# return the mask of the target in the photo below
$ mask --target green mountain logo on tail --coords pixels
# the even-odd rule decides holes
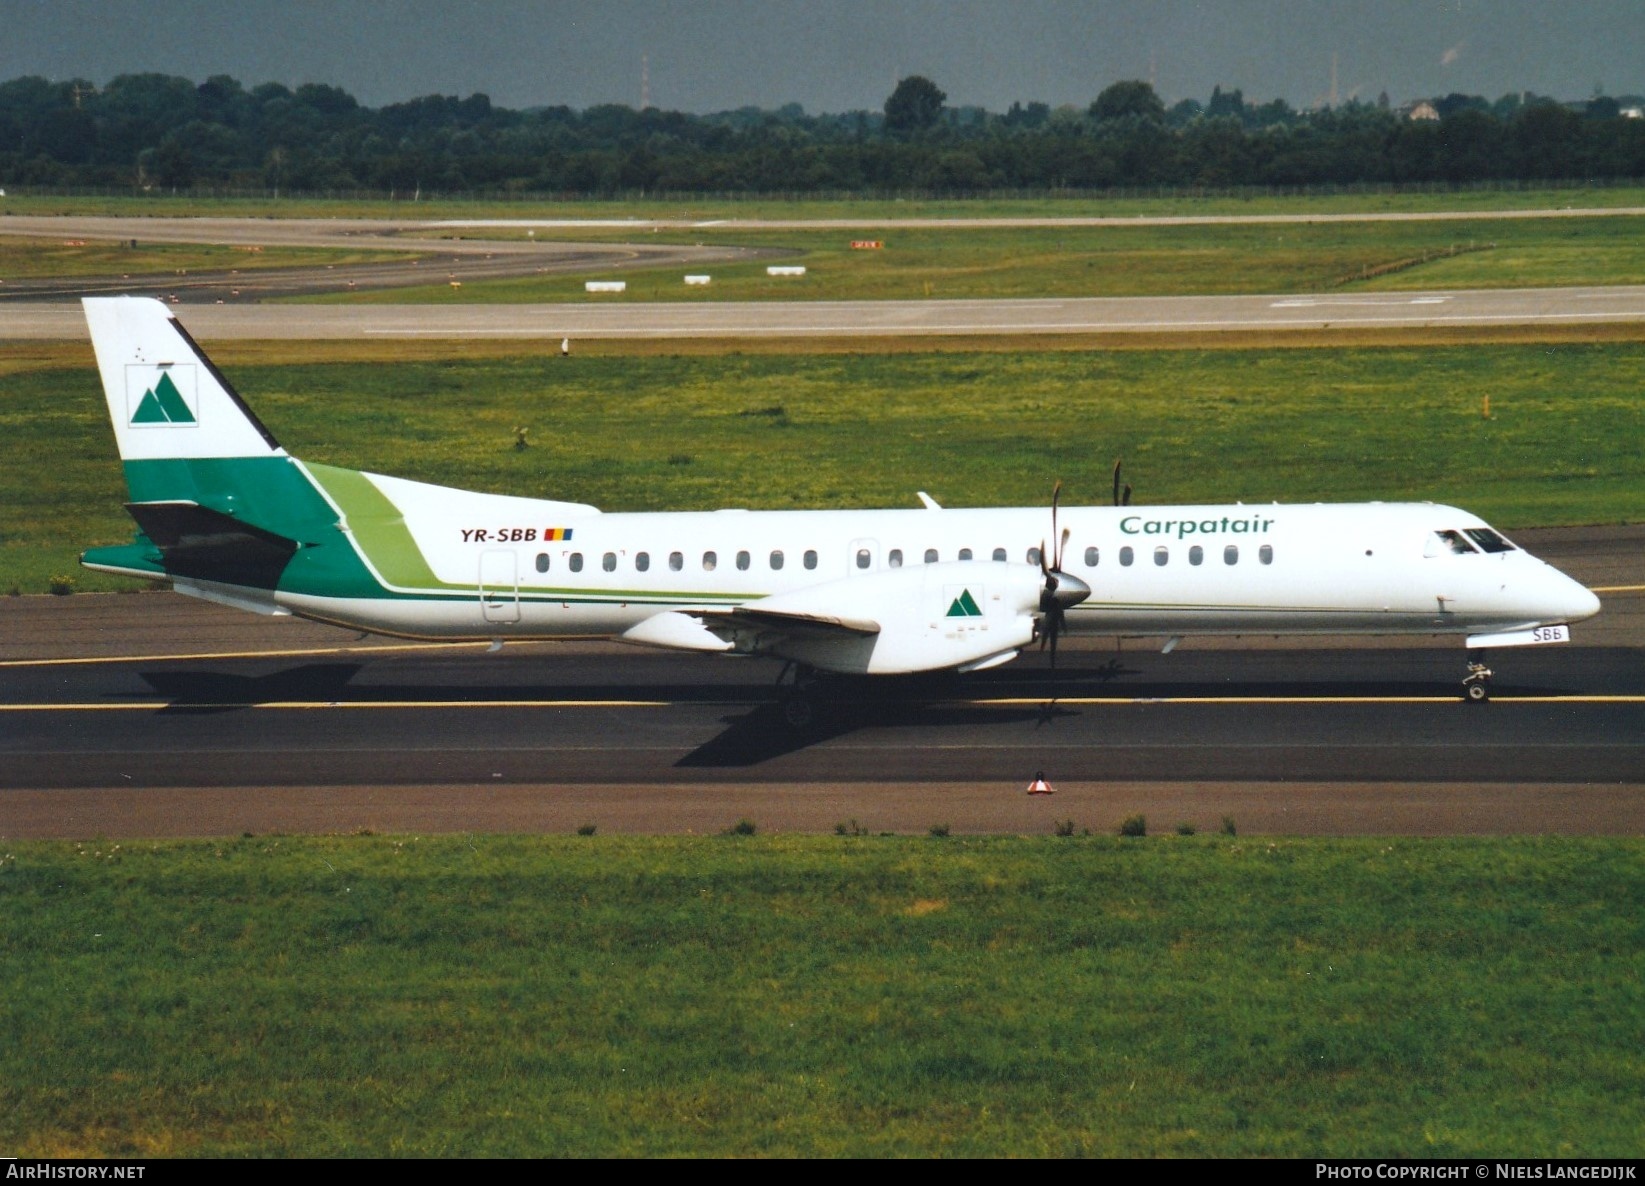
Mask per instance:
[[[982,613],[968,589],[964,589],[960,595],[953,600],[946,614],[948,618],[963,617],[981,617]]]
[[[162,373],[158,381],[153,387],[146,390],[130,420],[131,425],[196,424],[196,418],[169,373]]]

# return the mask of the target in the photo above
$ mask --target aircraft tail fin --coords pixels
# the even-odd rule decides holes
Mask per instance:
[[[284,456],[283,449],[162,302],[151,298],[120,297],[82,299],[121,459],[127,462],[147,460]]]
[[[301,550],[339,541],[338,514],[299,463],[290,457],[164,304],[151,298],[85,298],[83,304],[130,496],[127,508],[141,532],[131,544],[90,549],[81,562],[96,570],[171,580],[181,591],[228,587],[269,591],[281,586],[288,567]],[[333,567],[346,560],[344,547],[323,549]]]

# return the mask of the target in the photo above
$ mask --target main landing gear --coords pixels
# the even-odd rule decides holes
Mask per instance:
[[[794,732],[806,732],[816,723],[819,715],[818,695],[819,677],[814,669],[790,661],[782,670],[777,680],[781,693],[780,707],[784,723]]]
[[[1467,672],[1462,682],[1464,698],[1469,702],[1482,703],[1489,699],[1490,691],[1490,681],[1494,673],[1482,660],[1480,652],[1471,652],[1468,657]]]

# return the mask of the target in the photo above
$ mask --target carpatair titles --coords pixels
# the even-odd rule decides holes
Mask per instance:
[[[1133,515],[1120,520],[1120,530],[1126,535],[1167,535],[1180,539],[1190,535],[1227,533],[1238,534],[1258,534],[1267,532],[1276,520],[1259,516],[1192,519],[1154,519]]]
[[[967,588],[957,597],[952,602],[945,616],[952,618],[959,617],[979,617],[983,615]]]
[[[163,373],[153,388],[147,390],[132,415],[130,423],[136,425],[178,424],[195,424],[196,419],[168,373]]]

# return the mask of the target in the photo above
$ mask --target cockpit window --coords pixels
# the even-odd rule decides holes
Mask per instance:
[[[1516,550],[1515,546],[1510,543],[1496,532],[1488,528],[1465,529],[1465,534],[1486,553],[1498,553]]]
[[[1473,554],[1477,550],[1464,538],[1460,532],[1453,530],[1440,530],[1435,533],[1452,552],[1459,555]]]

